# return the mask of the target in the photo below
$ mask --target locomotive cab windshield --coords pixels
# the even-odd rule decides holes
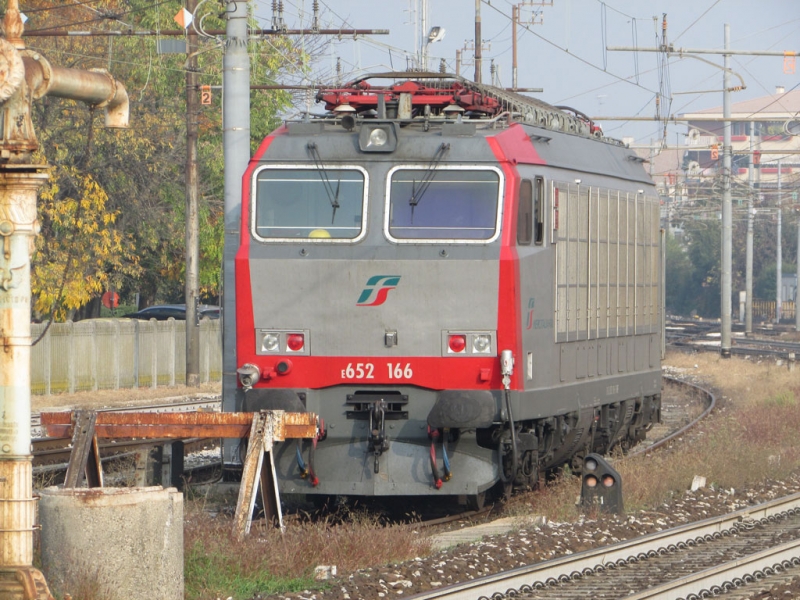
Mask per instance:
[[[325,239],[354,241],[362,237],[365,231],[367,180],[367,172],[361,167],[328,167],[324,169],[271,166],[259,171],[254,178],[255,204],[253,214],[253,234],[259,241],[285,241],[295,239]],[[326,238],[314,233],[324,229],[329,234]]]
[[[389,182],[386,235],[393,240],[423,239],[448,240],[469,240],[492,241],[498,233],[501,184],[501,174],[493,169],[476,170],[472,168],[442,168],[428,171],[416,168],[397,167],[390,173]]]

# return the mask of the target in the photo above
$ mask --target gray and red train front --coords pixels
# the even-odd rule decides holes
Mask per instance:
[[[500,421],[503,402],[500,352],[517,348],[513,258],[502,250],[510,244],[502,232],[513,229],[503,224],[507,174],[494,163],[486,141],[480,142],[481,160],[444,161],[454,154],[438,140],[422,136],[406,159],[398,152],[388,160],[380,154],[352,161],[352,138],[342,133],[312,141],[282,130],[263,144],[245,179],[251,183],[243,205],[242,242],[236,261],[237,301],[237,360],[244,393],[243,410],[278,409],[318,413],[323,431],[319,440],[283,443],[274,453],[282,493],[377,496],[441,494],[477,496],[499,480],[498,442],[485,432]],[[307,157],[306,161],[284,159],[288,156]]]

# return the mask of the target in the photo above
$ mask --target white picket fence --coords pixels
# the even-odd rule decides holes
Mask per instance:
[[[93,319],[77,322],[53,323],[43,338],[31,350],[31,390],[33,394],[47,394],[108,389],[135,388],[182,384],[185,380],[185,321],[168,320],[164,321],[141,321],[133,319]],[[222,372],[222,333],[221,320],[202,319],[200,326],[200,382],[220,381]],[[33,342],[37,339],[45,328],[45,323],[31,325]]]

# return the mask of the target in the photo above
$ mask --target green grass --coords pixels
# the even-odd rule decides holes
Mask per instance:
[[[184,551],[185,555],[185,599],[201,600],[232,597],[236,600],[246,600],[257,594],[269,594],[326,589],[331,583],[313,580],[314,567],[321,565],[335,565],[340,575],[375,565],[407,560],[430,552],[430,541],[421,537],[412,526],[383,526],[376,517],[355,512],[335,523],[330,519],[311,521],[300,518],[288,524],[284,533],[256,522],[245,540],[239,541],[233,535],[233,518],[222,515],[212,516],[204,510],[202,501],[185,503]]]
[[[211,552],[198,540],[193,547],[186,550],[185,559],[185,599],[201,599],[223,597],[232,597],[236,600],[245,600],[257,594],[269,594],[285,592],[295,592],[319,586],[319,582],[314,581],[312,577],[280,577],[272,575],[266,563],[260,570],[251,558],[243,563],[234,545],[227,554],[222,554],[219,548],[214,548]],[[267,553],[267,549],[263,547],[262,552]]]

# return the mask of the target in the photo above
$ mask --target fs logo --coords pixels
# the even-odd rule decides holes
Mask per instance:
[[[384,304],[387,299],[389,291],[395,289],[399,282],[401,276],[394,276],[376,275],[370,277],[357,302],[357,306],[376,306]]]

